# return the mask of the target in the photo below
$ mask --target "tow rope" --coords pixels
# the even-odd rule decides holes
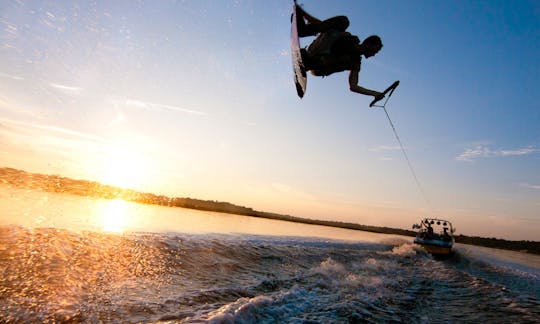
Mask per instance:
[[[371,102],[370,107],[375,107],[382,108],[384,111],[391,127],[395,136],[395,137],[399,144],[402,152],[405,158],[412,175],[413,175],[414,179],[419,190],[427,204],[432,211],[434,210],[431,203],[426,194],[424,190],[414,169],[402,142],[390,117],[386,108],[386,105],[392,94],[399,84],[399,81],[396,81],[388,88],[382,93],[385,95],[388,93],[388,95],[382,105],[374,105],[380,100],[375,100]]]

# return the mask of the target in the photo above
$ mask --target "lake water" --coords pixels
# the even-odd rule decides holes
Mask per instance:
[[[228,323],[409,322],[537,322],[540,317],[540,256],[457,244],[455,256],[447,260],[436,260],[413,244],[411,238],[225,214],[129,203],[119,200],[105,200],[0,187],[0,321],[29,322],[33,321],[202,322]]]

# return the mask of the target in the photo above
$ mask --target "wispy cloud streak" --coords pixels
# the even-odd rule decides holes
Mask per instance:
[[[13,75],[0,72],[0,77],[8,78],[10,79],[17,80],[21,81],[19,80],[24,80],[24,78],[16,75]]]
[[[401,150],[399,146],[381,145],[379,146],[370,148],[368,151],[376,153],[385,154],[392,154],[392,152]],[[379,160],[384,161],[390,161],[395,160],[391,157],[387,156],[386,156],[379,157]]]
[[[466,149],[461,153],[454,158],[458,161],[462,161],[471,162],[476,159],[483,158],[505,157],[512,156],[520,156],[529,155],[533,154],[540,153],[540,149],[533,146],[530,146],[522,148],[505,150],[504,149],[494,150],[486,146],[480,145],[473,148]]]
[[[175,111],[193,115],[207,115],[207,113],[200,111],[189,109],[184,108],[176,106],[161,104],[142,101],[138,100],[128,99],[125,102],[126,105],[132,107],[151,110],[162,110]]]
[[[79,87],[78,87],[63,85],[54,83],[50,83],[49,86],[56,89],[67,92],[76,93],[80,92],[83,89]]]
[[[59,134],[67,136],[74,137],[86,140],[97,142],[102,142],[106,140],[99,136],[93,134],[85,133],[80,132],[64,128],[54,126],[37,124],[33,123],[3,119],[0,118],[0,125],[12,126],[20,128],[30,132],[32,130],[40,130],[51,133]]]
[[[398,146],[394,146],[383,145],[375,147],[369,149],[369,151],[374,152],[382,152],[395,151],[399,151],[400,149],[400,147]]]
[[[540,185],[537,185],[525,183],[520,183],[519,185],[524,188],[536,190],[540,190]]]

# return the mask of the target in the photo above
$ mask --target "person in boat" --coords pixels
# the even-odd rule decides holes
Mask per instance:
[[[433,238],[434,236],[434,231],[432,226],[428,224],[427,231],[427,237],[429,238]]]
[[[317,36],[315,40],[305,49],[301,50],[303,60],[305,69],[315,76],[327,76],[336,72],[349,71],[349,87],[352,92],[372,96],[376,99],[381,99],[385,96],[380,92],[361,87],[359,84],[359,75],[361,67],[362,54],[366,59],[372,57],[380,51],[383,45],[379,36],[373,35],[368,37],[361,43],[358,37],[346,31],[349,25],[349,19],[345,16],[337,16],[322,21],[312,16],[297,5],[296,10],[298,17],[298,31],[299,37]]]
[[[448,228],[447,227],[443,227],[443,239],[446,240],[450,240],[450,236],[448,232]]]

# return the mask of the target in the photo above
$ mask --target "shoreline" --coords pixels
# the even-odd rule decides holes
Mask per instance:
[[[415,231],[396,228],[373,226],[346,222],[318,220],[255,210],[251,208],[218,201],[189,198],[170,197],[121,188],[86,180],[79,180],[53,175],[48,175],[33,173],[11,168],[0,167],[0,183],[9,185],[19,188],[58,193],[70,194],[88,197],[108,199],[121,199],[137,203],[199,210],[263,218],[307,224],[326,226],[384,234],[391,234],[415,237]],[[501,249],[522,252],[540,255],[540,242],[532,241],[516,241],[494,238],[487,238],[474,236],[454,235],[456,243],[460,243]]]

